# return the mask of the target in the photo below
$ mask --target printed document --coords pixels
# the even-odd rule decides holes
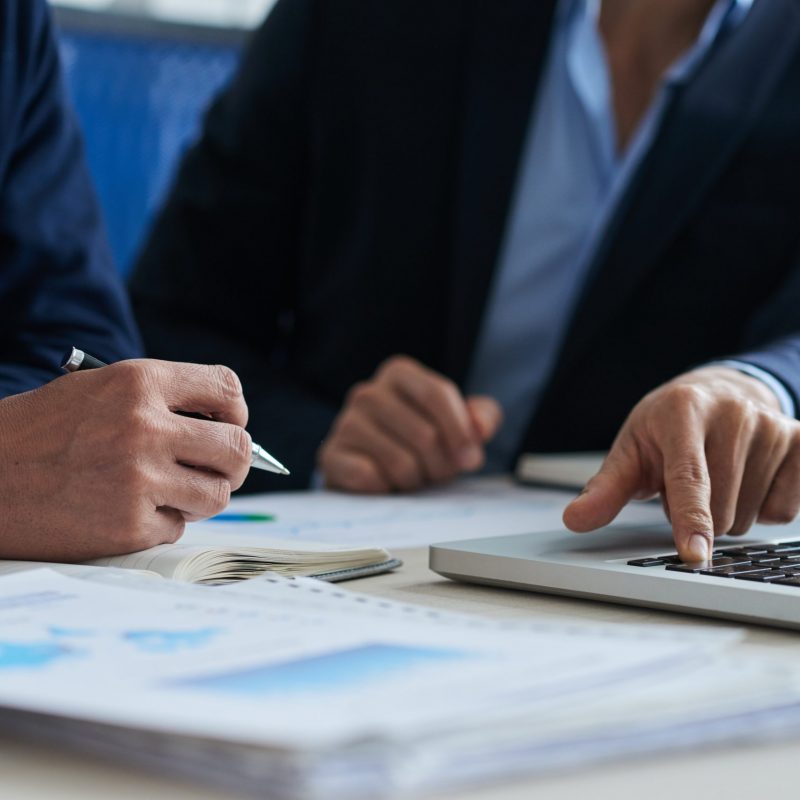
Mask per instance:
[[[0,577],[0,729],[7,733],[43,737],[265,796],[298,800],[335,797],[364,798],[424,791],[643,751],[714,742],[794,735],[800,729],[799,692],[793,672],[767,662],[737,658],[737,631],[570,623],[503,623],[372,598],[313,580],[263,576],[229,589],[134,578],[87,581],[42,570]]]

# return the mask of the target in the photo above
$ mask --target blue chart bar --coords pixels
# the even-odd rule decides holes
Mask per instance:
[[[179,686],[205,689],[228,694],[265,696],[292,692],[327,691],[353,684],[363,684],[366,680],[383,677],[389,674],[428,663],[461,660],[471,657],[467,653],[446,649],[409,647],[398,645],[374,644],[304,659],[178,682]]]

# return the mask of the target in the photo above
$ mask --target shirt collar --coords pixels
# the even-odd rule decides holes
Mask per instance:
[[[757,0],[717,0],[711,9],[694,44],[674,63],[667,72],[664,79],[666,83],[675,84],[685,82],[713,46],[723,30],[730,26],[739,26]],[[591,23],[595,30],[602,0],[559,0],[556,18],[558,26],[568,29]],[[580,37],[570,37],[574,46]]]

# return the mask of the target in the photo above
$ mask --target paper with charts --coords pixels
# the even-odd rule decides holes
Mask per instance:
[[[186,544],[218,545],[227,538],[254,544],[266,537],[354,546],[379,546],[393,549],[423,546],[442,541],[564,529],[566,537],[574,535],[564,528],[561,518],[564,508],[576,493],[521,487],[505,476],[464,479],[449,486],[407,495],[361,496],[330,491],[278,493],[236,498],[231,503],[227,514],[218,519],[189,525],[183,540]],[[631,503],[616,520],[622,524],[656,524],[665,522],[661,506],[654,503]],[[225,516],[234,516],[236,521],[223,521]]]
[[[545,623],[504,624],[371,598],[308,579],[260,578],[226,589],[129,578],[87,581],[41,570],[0,577],[0,731],[14,735],[41,736],[136,763],[179,772],[197,780],[258,796],[297,799],[417,796],[420,792],[650,750],[796,734],[799,691],[792,670],[739,657],[738,635],[728,630]]]

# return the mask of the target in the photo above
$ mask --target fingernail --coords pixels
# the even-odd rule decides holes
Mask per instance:
[[[691,561],[704,561],[709,559],[710,555],[710,549],[708,539],[704,536],[700,534],[693,534],[688,540],[687,551]]]
[[[458,464],[462,470],[472,470],[477,468],[482,464],[483,458],[482,452],[480,448],[474,445],[469,445],[459,450],[457,456]]]

